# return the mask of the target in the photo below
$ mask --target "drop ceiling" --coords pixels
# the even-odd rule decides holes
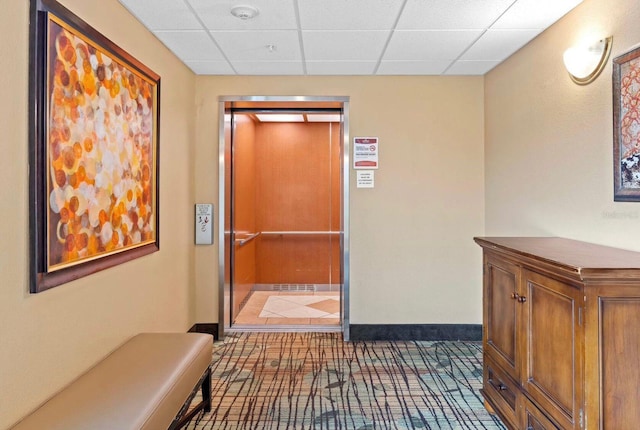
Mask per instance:
[[[119,0],[126,8],[196,74],[209,75],[482,75],[506,59],[579,4],[583,0],[236,0]],[[250,6],[259,12],[253,19],[240,19],[230,13],[235,6]]]

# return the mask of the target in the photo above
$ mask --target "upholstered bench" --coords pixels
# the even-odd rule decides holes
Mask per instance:
[[[213,339],[209,334],[189,333],[144,333],[135,336],[114,351],[14,426],[13,430],[77,430],[81,429],[106,430],[146,429],[150,430],[179,429],[201,410],[209,411],[211,407],[210,365],[212,358]],[[188,406],[200,387],[202,387],[203,400],[187,414]]]

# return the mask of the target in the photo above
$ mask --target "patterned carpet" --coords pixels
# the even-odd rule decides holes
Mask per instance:
[[[341,333],[234,333],[227,336],[223,342],[215,342],[212,372],[213,407],[211,412],[200,416],[188,425],[186,429],[244,429],[249,430],[296,429],[334,429],[357,430],[384,429],[504,429],[500,421],[487,413],[478,390],[482,384],[481,344],[476,342],[343,342]]]

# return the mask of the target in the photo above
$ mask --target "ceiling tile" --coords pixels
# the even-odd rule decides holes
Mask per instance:
[[[445,75],[483,75],[492,69],[501,62],[499,61],[456,61],[446,70]]]
[[[127,9],[151,30],[185,30],[202,29],[202,26],[190,9],[183,0],[119,0]]]
[[[157,31],[153,33],[172,51],[180,58],[184,61],[197,60],[224,60],[224,57],[218,48],[205,31]]]
[[[396,29],[486,29],[515,1],[513,0],[408,0]]]
[[[377,61],[307,61],[307,74],[312,75],[372,75],[377,64]]]
[[[188,2],[198,14],[208,29],[213,30],[276,30],[297,29],[297,22],[293,0],[251,0],[247,1],[197,0],[187,0]],[[231,14],[231,9],[239,5],[249,5],[258,9],[259,13],[255,18],[248,20],[242,20],[236,17]]]
[[[438,75],[443,73],[450,64],[452,60],[440,60],[436,61],[382,61],[376,74],[379,75]]]
[[[489,30],[479,38],[473,46],[460,57],[461,60],[481,60],[502,61],[511,55],[538,35],[541,30]]]
[[[360,60],[367,61],[377,61],[390,33],[389,31],[303,31],[302,35],[306,60],[313,61],[331,60],[336,61]]]
[[[255,62],[249,61],[247,62],[241,61],[232,63],[238,75],[301,75],[304,73],[301,61],[281,62]]]
[[[232,75],[236,73],[231,67],[228,62],[224,61],[189,61],[185,63],[194,73],[202,75]]]
[[[439,31],[419,31],[398,31],[394,32],[383,58],[384,61],[398,60],[405,61],[420,61],[451,60],[455,59],[474,41],[479,37],[482,31],[478,30],[460,31],[449,30]]]
[[[305,30],[391,30],[403,4],[403,0],[321,0],[298,0],[301,28]]]
[[[198,74],[306,74],[329,75],[407,74],[417,75],[462,74],[483,74],[497,63],[507,58],[583,0],[118,0],[184,62]],[[259,12],[254,19],[242,20],[231,15],[231,8],[242,4],[257,8]]]
[[[545,29],[559,19],[576,6],[582,2],[582,0],[518,0],[495,24],[492,28],[501,29]]]
[[[284,61],[301,60],[301,55],[299,45],[298,31],[293,30],[287,30],[283,31],[230,31],[210,32],[226,55],[229,60],[242,61]],[[273,46],[272,50],[268,46]]]

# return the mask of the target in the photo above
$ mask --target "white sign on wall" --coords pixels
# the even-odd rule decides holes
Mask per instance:
[[[376,169],[379,167],[378,154],[378,137],[354,137],[354,141],[353,158],[354,162],[353,167],[355,169]]]
[[[375,170],[356,170],[357,180],[357,188],[374,188]]]

